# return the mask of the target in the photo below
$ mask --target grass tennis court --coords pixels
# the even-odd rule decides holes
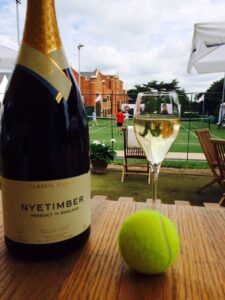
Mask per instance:
[[[186,119],[181,121],[181,128],[177,138],[170,150],[171,152],[200,153],[202,152],[201,148],[199,144],[198,139],[195,133],[195,129],[200,128],[208,128],[208,124],[207,120],[203,121],[200,119],[192,119],[190,120]],[[103,141],[110,144],[113,137],[115,139],[114,148],[116,150],[123,150],[123,136],[117,133],[117,128],[115,119],[105,118],[98,118],[98,125],[93,125],[92,120],[89,121],[90,141],[97,140]],[[215,124],[210,124],[210,132],[212,137],[225,139],[225,129],[218,129]],[[124,124],[124,126],[133,125],[133,120],[131,119]]]

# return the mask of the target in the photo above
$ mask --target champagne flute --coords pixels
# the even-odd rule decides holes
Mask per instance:
[[[155,203],[157,196],[157,187],[158,177],[161,165],[162,162],[176,138],[180,128],[180,106],[176,92],[171,92],[167,93],[139,93],[136,102],[134,113],[134,129],[136,137],[144,152],[150,164],[152,173],[151,174],[152,195],[153,203]]]

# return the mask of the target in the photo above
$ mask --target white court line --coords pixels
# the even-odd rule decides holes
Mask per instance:
[[[178,143],[176,141],[176,145],[187,145],[187,141],[186,143],[180,143],[182,142]],[[199,145],[199,143],[189,143],[189,145]]]
[[[212,134],[210,135],[214,138],[221,139],[221,137],[214,134]],[[192,131],[190,131],[190,135],[191,134],[196,138],[198,139],[196,134],[192,133]],[[188,132],[189,132],[189,130],[181,125],[182,128]],[[181,134],[179,135],[183,135],[185,134]],[[199,127],[194,128],[196,129]]]
[[[187,129],[181,125],[182,128],[188,132],[190,132],[191,135],[197,139],[197,135],[191,131],[192,130]]]
[[[213,134],[211,136],[214,138],[220,139],[222,138]]]
[[[92,127],[89,127],[89,129],[92,133],[95,132],[99,131],[103,129],[103,130],[107,128],[108,127],[100,127],[96,128],[96,127],[92,129]]]

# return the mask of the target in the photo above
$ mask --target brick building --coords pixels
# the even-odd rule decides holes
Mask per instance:
[[[116,75],[103,75],[100,71],[96,69],[95,71],[91,72],[81,72],[80,77],[80,89],[83,96],[84,102],[85,107],[92,109],[90,110],[96,109],[97,115],[100,116],[106,116],[111,115],[111,110],[114,116],[123,103],[128,103],[128,97],[126,92],[123,87],[123,81]],[[79,75],[77,71],[72,70],[78,83],[79,81]],[[100,101],[96,102],[97,97]]]

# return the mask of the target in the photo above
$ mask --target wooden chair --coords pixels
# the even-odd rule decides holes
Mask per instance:
[[[222,205],[223,201],[225,201],[225,140],[217,139],[211,139],[211,143],[212,143],[214,149],[217,162],[219,171],[220,172],[222,188],[223,188],[223,195],[218,204],[221,205]]]
[[[123,128],[124,148],[124,158],[123,167],[122,171],[121,182],[124,182],[124,178],[130,174],[133,174],[144,175],[148,177],[148,184],[150,184],[151,170],[151,169],[144,152],[140,147],[136,139],[134,132],[133,126],[128,126],[127,128]],[[135,163],[130,163],[130,159],[136,160],[144,160],[146,161],[146,165],[142,163],[143,164]]]
[[[218,184],[222,190],[223,189],[221,181],[221,177],[219,173],[218,166],[216,158],[215,153],[213,146],[211,142],[211,137],[210,132],[208,128],[203,128],[205,129],[196,129],[195,131],[198,138],[204,154],[211,170],[212,172],[213,178],[214,176],[213,180],[196,191],[199,192],[210,186],[215,183],[219,183]]]

